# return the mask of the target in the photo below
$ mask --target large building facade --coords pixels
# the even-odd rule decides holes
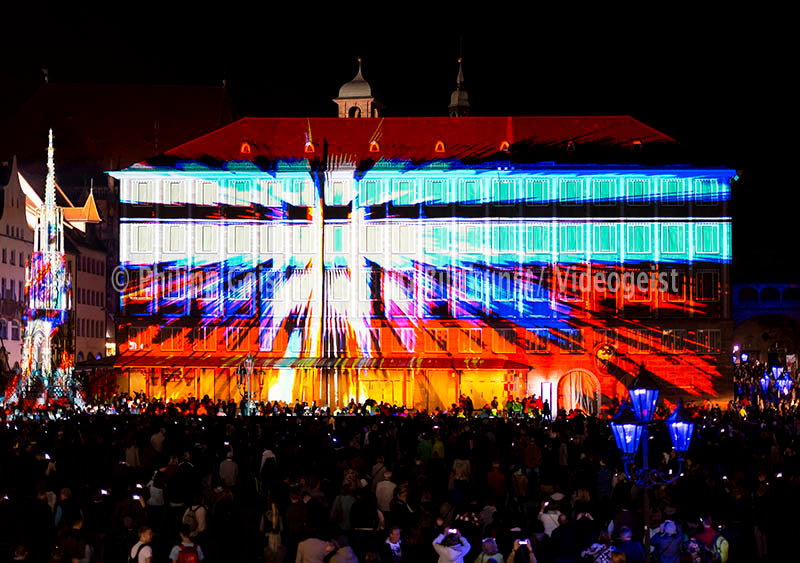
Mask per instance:
[[[369,397],[423,409],[450,406],[464,392],[480,407],[496,398],[536,393],[559,407],[598,412],[603,403],[620,396],[642,365],[660,380],[667,398],[720,398],[730,391],[731,297],[730,293],[731,225],[728,207],[733,170],[680,164],[673,140],[630,117],[310,118],[246,118],[112,175],[121,183],[120,262],[119,389],[172,398],[189,395],[239,399],[237,369],[249,354],[255,359],[251,387],[258,399],[304,400],[337,405]]]

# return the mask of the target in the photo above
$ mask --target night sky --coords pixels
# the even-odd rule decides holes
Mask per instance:
[[[334,116],[337,89],[356,74],[358,56],[364,58],[363,73],[388,116],[445,115],[455,82],[460,45],[472,115],[556,115],[629,114],[681,141],[703,163],[724,165],[740,171],[733,193],[735,278],[799,279],[796,228],[797,181],[789,165],[793,159],[796,94],[790,84],[797,70],[788,36],[780,31],[787,16],[774,14],[760,26],[760,14],[684,12],[671,5],[669,10],[620,14],[587,13],[577,4],[566,5],[560,14],[534,4],[522,13],[509,3],[486,4],[482,16],[453,1],[438,12],[405,4],[393,14],[382,14],[382,4],[340,3],[324,11],[297,1],[279,10],[265,3],[260,10],[241,2],[221,3],[215,13],[197,3],[171,8],[143,2],[80,8],[72,3],[47,12],[40,4],[3,11],[3,43],[8,47],[0,58],[0,119],[42,84],[41,67],[49,67],[50,81],[219,85],[225,79],[238,116]]]

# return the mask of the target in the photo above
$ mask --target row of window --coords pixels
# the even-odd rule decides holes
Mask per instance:
[[[6,340],[9,339],[9,324],[10,326],[11,340],[16,341],[20,340],[21,328],[20,323],[16,321],[12,321],[8,322],[4,319],[0,319],[0,339]]]
[[[424,202],[435,204],[461,203],[466,205],[490,202],[509,204],[524,201],[532,206],[556,202],[579,205],[589,202],[601,205],[613,205],[622,201],[635,206],[657,201],[670,205],[691,199],[700,204],[719,202],[724,196],[716,179],[709,178],[639,177],[518,177],[420,179],[403,177],[388,179],[364,179],[357,182],[335,179],[326,187],[325,200],[328,205],[344,205],[353,200],[362,206],[391,202],[397,205],[412,205]],[[184,204],[249,206],[253,203],[269,207],[281,206],[283,201],[299,206],[315,206],[317,189],[311,179],[294,177],[285,179],[228,179],[216,181],[187,181],[175,180],[130,182],[126,200],[135,203],[160,203],[168,205]]]
[[[7,263],[11,265],[18,265],[21,267],[25,267],[26,261],[25,259],[26,255],[22,252],[17,253],[13,250],[2,248],[2,263]],[[30,257],[28,254],[28,258]]]
[[[360,229],[358,250],[363,253],[383,253],[390,249],[393,253],[466,254],[507,253],[548,254],[555,252],[569,254],[591,253],[605,255],[684,255],[690,253],[697,255],[728,255],[729,227],[721,223],[596,223],[485,224],[481,225],[438,224],[421,227],[413,224],[387,225],[365,225]],[[230,254],[252,253],[257,246],[261,253],[309,253],[317,250],[319,237],[311,225],[202,225],[169,224],[160,226],[136,224],[129,227],[130,253],[151,253],[155,247],[154,233],[160,235],[160,249],[165,253],[217,253],[224,249]],[[351,226],[329,225],[325,228],[325,251],[349,253],[352,245]],[[220,236],[227,238],[227,244],[221,243]]]
[[[79,304],[84,304],[93,306],[104,307],[105,305],[104,296],[104,292],[82,288],[77,291],[77,300]]]
[[[484,329],[480,328],[460,329],[439,328],[427,329],[422,333],[413,328],[382,329],[374,328],[370,330],[370,340],[378,350],[402,353],[414,352],[437,353],[453,352],[514,354],[523,350],[529,354],[568,353],[585,353],[591,345],[608,344],[621,352],[626,351],[631,354],[667,353],[672,355],[687,352],[719,354],[722,347],[720,329],[701,329],[694,331],[683,329],[672,329],[660,331],[641,329],[618,331],[614,329],[593,330],[593,339],[588,342],[584,340],[589,331],[584,329]],[[248,351],[279,352],[286,348],[287,334],[271,327],[257,330],[258,342],[250,343],[251,329],[242,327],[226,327],[224,331],[224,347],[226,351]],[[187,329],[176,327],[162,327],[156,336],[162,351],[174,352],[183,351],[190,346],[185,337],[189,334]],[[195,351],[217,351],[218,344],[215,329],[210,327],[198,327],[192,334],[194,342],[191,346]],[[148,327],[130,327],[128,345],[133,350],[149,350],[152,346],[152,330]],[[303,341],[303,329],[296,329],[291,337]],[[385,350],[381,345],[388,342]]]
[[[6,236],[19,239],[23,239],[23,230],[18,227],[7,225],[5,231]]]
[[[6,278],[0,278],[0,296],[3,300],[18,301],[22,301],[24,298],[23,281],[17,281],[16,285],[14,280],[6,280]]]
[[[104,323],[102,320],[86,319],[78,319],[76,323],[76,335],[80,337],[97,338],[105,338]]]
[[[101,260],[79,254],[76,258],[77,266],[77,270],[96,275],[105,275],[105,263]]]
[[[498,302],[548,302],[553,296],[560,301],[585,301],[592,298],[635,303],[650,303],[659,295],[660,302],[679,303],[689,299],[706,302],[719,301],[721,292],[719,271],[711,269],[696,270],[688,284],[686,274],[677,272],[614,272],[581,278],[582,272],[566,270],[554,272],[520,272],[510,269],[487,271],[476,269],[461,269],[452,273],[446,270],[393,270],[387,274],[368,268],[360,269],[351,281],[351,271],[345,268],[326,269],[328,301],[383,301],[401,304],[416,301],[422,306],[429,302],[450,301],[491,304]],[[250,300],[257,292],[263,301],[289,299],[299,302],[307,301],[310,290],[310,274],[304,270],[293,270],[291,281],[286,281],[284,270],[261,270],[258,275],[251,269],[229,269],[224,279],[216,269],[197,269],[190,272],[180,266],[162,270],[157,277],[149,269],[129,269],[125,297],[132,300],[151,301],[156,290],[162,298],[175,301],[187,299],[218,300],[221,295],[232,301]],[[284,284],[289,288],[285,293],[278,292]]]

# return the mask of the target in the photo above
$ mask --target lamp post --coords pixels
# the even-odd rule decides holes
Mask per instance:
[[[681,474],[684,455],[688,451],[694,428],[694,423],[684,410],[681,401],[665,422],[674,448],[678,456],[679,467],[674,476],[665,475],[657,469],[650,469],[648,448],[649,434],[648,428],[652,421],[659,395],[659,390],[643,368],[629,392],[630,404],[623,403],[611,422],[611,428],[618,448],[622,454],[626,476],[644,490],[643,513],[645,527],[644,532],[644,548],[647,562],[650,562],[650,543],[649,522],[650,516],[649,489],[656,485],[668,484],[676,480]],[[642,467],[634,467],[633,463],[640,446],[642,451]]]

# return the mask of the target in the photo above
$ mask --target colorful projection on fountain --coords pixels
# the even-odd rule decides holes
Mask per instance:
[[[170,170],[128,170],[115,174],[122,179],[121,255],[125,285],[120,299],[130,337],[123,351],[137,366],[158,366],[159,352],[189,366],[222,366],[251,351],[257,356],[256,367],[272,370],[269,398],[296,399],[306,368],[342,367],[356,369],[437,368],[532,372],[566,371],[582,362],[600,375],[605,395],[610,382],[624,383],[649,353],[648,366],[668,385],[696,394],[715,394],[722,334],[717,320],[725,316],[727,263],[731,260],[731,224],[726,212],[732,171],[723,169],[519,166],[514,169],[473,169],[441,161],[409,170],[399,163],[364,171],[342,168],[320,172],[310,170],[305,162],[282,162],[270,173],[251,169],[210,170],[196,163],[179,163]]]

